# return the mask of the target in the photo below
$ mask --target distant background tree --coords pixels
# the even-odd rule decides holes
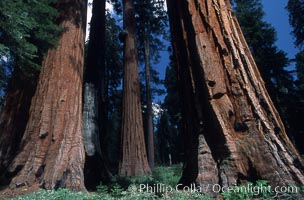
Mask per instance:
[[[119,40],[118,36],[121,31],[121,27],[117,25],[117,21],[115,20],[110,12],[106,12],[106,23],[105,44],[107,48],[105,50],[105,95],[107,111],[107,117],[106,136],[105,140],[107,144],[102,144],[106,146],[106,153],[113,173],[117,174],[118,170],[118,166],[120,145],[121,120],[122,106],[122,90],[121,86],[122,82],[122,76],[123,62],[122,53],[123,47]]]
[[[134,3],[135,9],[136,31],[137,46],[140,68],[140,72],[141,96],[144,121],[146,144],[147,148],[150,166],[153,168],[154,152],[153,148],[154,146],[154,131],[152,106],[154,97],[165,93],[159,86],[163,83],[159,78],[159,73],[152,67],[159,63],[161,51],[165,50],[164,40],[167,36],[166,25],[167,27],[167,16],[164,4],[164,0],[143,0],[145,1],[135,0]],[[114,9],[119,16],[122,14],[122,1],[118,0],[112,0]]]
[[[171,54],[170,58],[170,62],[167,66],[165,76],[164,85],[166,89],[166,94],[162,108],[164,109],[159,122],[157,131],[158,135],[159,144],[167,143],[164,145],[159,145],[160,151],[159,153],[162,159],[160,160],[165,164],[169,164],[169,156],[170,154],[173,163],[181,163],[183,160],[183,154],[184,150],[183,146],[182,130],[181,132],[182,126],[182,112],[181,108],[182,108],[180,92],[176,69],[173,61],[173,57]],[[169,48],[169,53],[172,54],[172,52]]]
[[[148,157],[149,165],[153,171],[154,165],[154,132],[152,103],[153,99],[153,92],[152,83],[156,84],[156,87],[160,82],[157,72],[152,68],[152,63],[157,64],[159,61],[160,56],[159,52],[164,49],[163,40],[162,36],[164,36],[167,23],[167,16],[164,5],[164,0],[135,0],[136,23],[137,37],[137,45],[139,50],[139,61],[144,64],[144,71],[143,69],[145,88],[144,93],[143,104],[146,105],[144,110],[145,112],[145,120],[146,140]]]
[[[296,143],[301,153],[304,154],[304,143],[301,141],[304,141],[304,131],[302,119],[304,119],[304,47],[303,49],[304,43],[304,0],[289,0],[286,8],[289,12],[289,20],[290,24],[293,28],[292,33],[295,39],[294,45],[298,47],[299,51],[296,55],[294,60],[296,64],[296,73],[297,79],[295,83],[296,87],[295,100],[293,103],[293,109],[292,113],[293,117],[295,135]]]
[[[303,48],[304,42],[304,26],[303,28],[304,22],[303,14],[304,12],[304,1],[302,0],[289,0],[288,2],[287,9],[289,12],[289,18],[290,24],[293,28],[293,30],[292,32],[295,38],[295,45],[300,48]]]
[[[136,44],[136,32],[135,9],[133,0],[123,0],[123,28],[124,30],[121,34],[121,39],[124,43],[124,48],[123,93],[122,122],[121,149],[119,169],[119,175],[124,176],[135,176],[147,174],[151,172],[148,162],[145,145],[142,115],[140,91],[140,86],[138,70],[138,52]]]

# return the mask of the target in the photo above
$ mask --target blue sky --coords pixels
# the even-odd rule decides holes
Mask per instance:
[[[288,13],[286,9],[285,8],[287,4],[288,0],[262,0],[263,6],[264,6],[265,18],[263,18],[275,28],[277,32],[277,36],[278,40],[276,44],[279,48],[287,53],[289,58],[293,58],[294,56],[298,51],[294,46],[293,42],[293,38],[291,34],[292,29],[290,25],[289,24],[288,17]]]

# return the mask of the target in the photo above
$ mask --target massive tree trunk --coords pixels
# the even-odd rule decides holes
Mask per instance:
[[[135,40],[136,36],[135,26],[134,5],[133,0],[123,0],[124,14],[124,28],[126,33],[124,35],[124,69],[123,92],[123,103],[122,126],[122,136],[121,156],[119,170],[119,174],[122,176],[135,176],[150,173],[150,169],[148,164],[145,146],[142,116],[140,94],[140,89],[138,73],[138,57]]]
[[[81,0],[71,1],[59,0],[56,5],[60,14],[58,21],[59,25],[63,28],[63,32],[55,49],[49,50],[43,62],[36,92],[32,100],[31,105],[29,119],[24,135],[21,142],[20,152],[13,161],[9,168],[10,172],[16,172],[20,170],[11,182],[10,187],[13,188],[24,186],[31,188],[39,186],[43,188],[49,189],[61,187],[65,187],[77,190],[84,190],[83,166],[84,164],[84,151],[82,139],[82,89],[84,46],[84,36],[86,12],[86,0]]]
[[[16,67],[13,73],[7,92],[5,99],[4,105],[1,112],[0,118],[0,184],[6,183],[8,177],[1,177],[1,176],[5,175],[7,168],[16,155],[24,132],[25,130],[28,119],[31,100],[34,95],[36,87],[38,76],[37,74],[30,77],[23,72],[23,71]]]
[[[145,66],[145,71],[146,91],[147,113],[146,112],[147,127],[147,139],[148,137],[147,145],[148,161],[151,169],[153,170],[154,168],[155,157],[154,148],[154,138],[153,119],[152,100],[151,90],[150,81],[151,77],[150,72],[151,65],[150,67],[150,38],[149,40],[150,35],[148,33],[144,34],[146,35],[144,43]]]
[[[188,95],[184,102],[185,134],[187,140],[185,169],[181,182],[187,184],[196,181],[200,184],[220,184],[225,187],[249,181],[254,181],[260,179],[266,179],[273,185],[285,185],[293,183],[304,184],[303,167],[303,162],[287,136],[281,120],[266,90],[238,23],[232,12],[229,0],[197,0],[181,1],[167,0],[172,32],[174,50],[177,63],[177,70],[182,88],[183,98]]]
[[[105,153],[102,150],[101,143],[106,144],[102,141],[105,139],[106,130],[105,129],[107,113],[105,105],[106,105],[105,92],[105,53],[105,0],[93,0],[92,18],[90,24],[90,31],[88,49],[88,53],[86,61],[84,77],[84,92],[83,123],[83,132],[84,144],[86,152],[85,173],[86,186],[90,188],[94,188],[99,185],[102,179],[104,181],[109,178],[110,174],[106,166],[104,157]]]

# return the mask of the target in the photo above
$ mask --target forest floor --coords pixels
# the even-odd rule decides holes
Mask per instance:
[[[19,200],[85,200],[137,200],[148,199],[155,200],[153,199],[178,200],[196,199],[207,200],[215,199],[226,200],[252,200],[291,199],[299,199],[299,194],[301,200],[304,195],[304,187],[300,188],[298,194],[291,194],[285,193],[280,194],[264,191],[261,193],[257,193],[253,191],[247,191],[240,193],[226,192],[217,194],[217,198],[206,195],[196,191],[182,191],[177,189],[178,182],[182,173],[182,165],[175,165],[171,166],[162,166],[156,167],[151,175],[136,177],[113,177],[111,184],[97,186],[96,190],[87,192],[74,192],[67,189],[49,190],[39,190],[35,188],[36,193],[26,187],[20,192],[16,193],[10,190],[0,190],[0,200],[4,199]],[[245,186],[235,186],[235,189],[245,188],[249,185],[252,187],[269,187],[267,181],[261,180],[253,184],[249,183]],[[13,196],[15,198],[7,198]]]

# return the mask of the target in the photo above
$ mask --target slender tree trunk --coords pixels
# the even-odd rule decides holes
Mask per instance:
[[[105,127],[106,123],[107,112],[105,108],[106,103],[105,94],[105,57],[104,53],[105,43],[105,0],[93,0],[92,18],[90,24],[90,31],[88,49],[88,53],[86,63],[84,81],[84,91],[83,124],[83,136],[86,153],[85,174],[86,186],[93,189],[100,184],[101,180],[107,181],[111,175],[105,162],[104,156],[105,154],[104,149],[101,144],[106,145],[103,141],[105,138],[106,130],[102,127]]]
[[[146,174],[151,172],[148,164],[145,146],[142,116],[140,94],[140,89],[138,73],[138,57],[135,38],[136,38],[134,9],[134,4],[132,0],[123,0],[124,14],[124,28],[126,32],[126,36],[124,39],[124,70],[123,93],[123,104],[122,127],[122,143],[121,156],[119,170],[119,174],[122,176],[133,176]]]
[[[188,109],[189,115],[184,115],[187,121],[191,120],[194,128],[186,130],[187,140],[186,149],[191,149],[189,153],[186,152],[186,160],[183,178],[189,177],[185,183],[197,181],[200,185],[209,184],[219,184],[223,186],[229,186],[249,181],[254,181],[260,179],[266,179],[273,185],[285,185],[295,183],[304,184],[303,167],[303,162],[299,155],[288,138],[281,120],[269,97],[238,23],[232,12],[229,0],[199,0],[179,1],[167,0],[170,19],[174,50],[177,63],[177,69],[184,96],[188,88],[192,96],[186,98],[184,105],[191,104],[193,109]],[[196,171],[196,176],[192,175],[193,171]],[[196,148],[195,152],[190,148]],[[196,156],[197,160],[192,157]]]
[[[26,127],[26,124],[28,120],[29,111],[31,100],[34,95],[36,87],[38,76],[37,74],[30,77],[22,72],[17,66],[14,71],[6,94],[5,101],[0,117],[0,177],[5,175],[7,168],[16,155],[18,151],[19,145]],[[0,180],[0,184],[6,183],[7,179],[3,176]]]
[[[148,144],[147,150],[148,156],[148,161],[151,169],[153,170],[154,168],[155,163],[154,140],[153,120],[152,100],[150,81],[151,74],[150,76],[150,67],[151,69],[150,62],[150,41],[149,34],[144,34],[146,35],[144,43],[145,66],[146,91],[147,113],[146,118],[147,116],[147,135],[148,140],[147,144]]]
[[[84,190],[84,180],[83,176],[84,158],[84,149],[82,139],[82,89],[84,46],[84,36],[86,12],[86,0],[81,0],[71,1],[59,0],[56,5],[60,14],[58,21],[59,25],[63,28],[63,32],[55,49],[49,50],[43,62],[36,92],[31,104],[29,119],[21,144],[20,152],[13,161],[9,169],[12,172],[18,172],[11,182],[10,187],[15,188],[25,186],[32,188],[39,186],[43,188],[50,189],[61,187],[65,187],[77,190]]]

